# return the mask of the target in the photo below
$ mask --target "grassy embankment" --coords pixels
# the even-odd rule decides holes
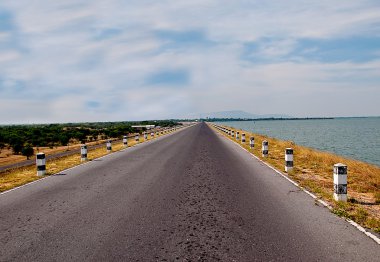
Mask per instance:
[[[8,190],[25,184],[43,178],[36,175],[36,166],[27,166],[29,167],[17,168],[13,169],[0,173],[0,192]],[[68,168],[81,164],[80,158],[80,154],[76,154],[74,155],[68,156],[46,161],[46,165],[47,175],[50,175],[58,173]],[[104,143],[104,147],[91,150],[88,150],[88,161],[90,161],[105,155],[109,154],[106,149],[106,145]],[[122,142],[112,143],[112,150],[113,152],[121,150],[124,148]],[[137,143],[133,137],[128,139],[128,148],[137,144]],[[140,143],[145,140],[140,134]],[[154,138],[161,136],[161,134],[157,135],[156,136],[156,132]],[[149,133],[148,140],[152,139]]]
[[[318,151],[313,149],[298,145],[291,141],[284,141],[257,134],[250,133],[242,130],[224,126],[226,128],[240,132],[240,138],[242,133],[246,133],[246,142],[243,144],[240,139],[239,144],[251,152],[259,158],[284,173],[284,162],[285,148],[290,147],[294,149],[294,169],[286,174],[304,188],[314,193],[320,198],[329,203],[333,208],[333,213],[351,219],[361,225],[380,233],[380,167],[359,161],[338,156],[331,153]],[[333,165],[337,163],[345,163],[348,167],[348,193],[349,201],[346,203],[333,201]],[[262,140],[267,140],[269,144],[269,157],[263,158],[261,152]],[[254,135],[255,141],[255,145],[253,151],[249,147],[249,137]],[[225,136],[232,140],[236,141],[236,139],[216,129],[215,129]]]
[[[79,149],[81,145],[79,141],[76,141],[76,142],[68,146],[43,147],[33,147],[35,153],[29,158],[31,159],[35,158],[35,155],[38,152],[44,152],[46,156],[62,152],[77,150]],[[16,163],[22,162],[24,161],[28,159],[24,156],[20,154],[17,155],[13,154],[12,150],[11,148],[8,148],[1,150],[0,157],[0,166],[3,166]],[[107,139],[101,139],[96,141],[86,142],[87,146],[89,146],[101,144],[106,143]]]

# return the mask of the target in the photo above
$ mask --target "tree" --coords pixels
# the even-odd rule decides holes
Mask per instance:
[[[5,148],[5,144],[4,143],[0,141],[0,154],[3,148],[4,149]]]
[[[23,156],[26,156],[28,160],[32,155],[33,157],[34,151],[33,147],[29,144],[28,144],[24,147],[23,147],[21,151]]]
[[[17,144],[12,144],[11,147],[14,153],[14,154],[18,155],[20,153],[23,148],[22,144],[20,143],[15,143]]]
[[[22,138],[18,135],[20,134],[12,133],[9,140],[10,147],[11,147],[13,151],[16,155],[20,153],[24,143]]]
[[[64,146],[68,145],[70,138],[71,137],[66,136],[68,135],[62,134],[59,136],[59,140],[62,146]]]

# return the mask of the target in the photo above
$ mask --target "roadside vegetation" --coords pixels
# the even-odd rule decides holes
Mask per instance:
[[[0,160],[0,164],[8,164],[4,158],[12,156],[24,156],[24,159],[28,159],[43,148],[52,148],[63,147],[76,144],[100,141],[110,138],[120,138],[126,134],[142,131],[132,128],[132,125],[154,125],[164,127],[169,127],[174,126],[177,122],[164,120],[162,121],[125,122],[108,122],[86,123],[49,124],[41,125],[16,125],[0,126]],[[20,160],[20,157],[12,157],[9,161]]]
[[[36,174],[36,166],[32,165],[27,167],[17,168],[5,171],[0,173],[0,192],[8,190],[45,177],[45,176],[39,178]],[[76,166],[81,164],[80,158],[80,154],[76,154],[74,155],[67,156],[52,160],[46,160],[46,166],[47,176],[51,175],[56,174],[68,168]],[[106,144],[104,144],[104,147],[91,150],[88,151],[88,161],[91,161],[95,159],[109,154],[106,149]],[[118,151],[124,149],[122,141],[116,143],[112,143],[112,152]],[[128,147],[131,147],[139,143],[135,141],[134,137],[128,138]],[[149,132],[147,139],[150,140],[152,139]],[[140,143],[145,140],[140,135]],[[157,135],[156,136],[156,132],[154,138],[161,136],[161,134]]]
[[[371,229],[380,234],[380,167],[359,161],[338,156],[331,153],[319,151],[313,149],[298,145],[291,141],[284,141],[226,126],[223,127],[236,131],[246,134],[246,141],[243,145],[240,138],[239,144],[251,152],[257,157],[284,173],[284,162],[285,148],[290,147],[294,149],[294,169],[286,174],[304,188],[314,193],[320,198],[329,203],[333,208],[333,213],[350,219],[363,226]],[[333,165],[337,163],[345,163],[348,167],[348,195],[349,199],[347,203],[337,202],[333,200]],[[262,140],[267,140],[269,143],[269,153],[268,157],[262,157],[261,150]],[[249,147],[249,136],[255,137],[255,145],[252,151]],[[236,139],[214,128],[216,130],[228,138],[235,141]]]

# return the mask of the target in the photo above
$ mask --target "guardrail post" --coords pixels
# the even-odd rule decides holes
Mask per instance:
[[[81,146],[81,162],[87,161],[87,145],[83,144]]]
[[[340,201],[347,202],[347,165],[341,164],[343,163],[339,163],[334,165],[333,180],[334,178],[334,198],[336,201]]]
[[[286,148],[285,151],[285,172],[288,172],[292,170],[293,168],[293,149],[291,148]]]
[[[36,162],[37,172],[37,176],[42,176],[46,174],[46,161],[45,154],[43,153],[37,153],[36,156]]]
[[[267,157],[268,153],[268,141],[264,140],[262,143],[262,155],[263,157]]]
[[[125,148],[128,147],[128,141],[127,136],[123,136],[123,145]]]
[[[245,133],[242,133],[242,135],[241,142],[244,143],[246,142],[245,137]]]
[[[254,148],[254,137],[250,137],[250,147],[251,149]]]
[[[112,151],[112,141],[110,140],[108,140],[106,145],[107,151],[108,153]]]

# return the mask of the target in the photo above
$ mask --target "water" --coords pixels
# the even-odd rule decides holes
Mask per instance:
[[[374,117],[372,118],[345,118],[314,120],[287,120],[275,121],[271,120],[257,121],[242,121],[220,122],[217,124],[225,125],[284,140],[290,140],[300,145],[334,153],[346,157],[359,160],[380,166],[380,117]]]

